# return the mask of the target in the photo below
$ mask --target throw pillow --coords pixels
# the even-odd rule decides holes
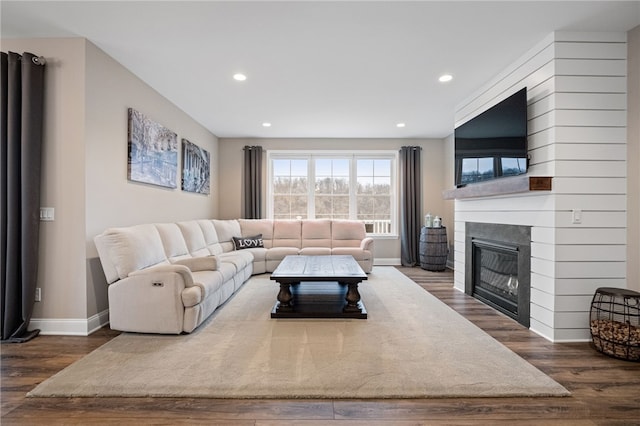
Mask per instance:
[[[232,237],[234,242],[235,250],[247,249],[248,248],[264,247],[262,236],[262,233],[254,236],[248,237]]]

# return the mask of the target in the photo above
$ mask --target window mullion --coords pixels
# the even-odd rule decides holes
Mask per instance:
[[[353,155],[350,160],[350,174],[349,181],[350,185],[349,204],[349,219],[353,220],[357,219],[357,156]]]
[[[315,159],[313,155],[310,154],[308,164],[308,183],[309,181],[308,190],[308,208],[307,217],[310,219],[315,219],[315,188],[316,184],[315,173]]]

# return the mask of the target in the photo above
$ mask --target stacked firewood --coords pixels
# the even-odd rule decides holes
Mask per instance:
[[[625,323],[608,319],[593,319],[591,322],[591,332],[594,344],[598,350],[608,355],[628,360],[636,361],[640,361],[640,326],[633,325],[629,323]]]

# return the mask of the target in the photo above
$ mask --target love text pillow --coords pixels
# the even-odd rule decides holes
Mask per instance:
[[[264,247],[263,241],[262,234],[259,234],[254,236],[248,237],[232,237],[234,242],[235,250],[247,249],[248,248]]]

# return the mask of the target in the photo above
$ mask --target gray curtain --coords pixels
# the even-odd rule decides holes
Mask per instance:
[[[262,156],[263,150],[261,146],[244,146],[244,218],[249,219],[258,219],[262,218]]]
[[[421,226],[422,189],[421,184],[421,148],[416,146],[406,146],[401,148],[400,153],[400,212],[401,262],[403,266],[416,266],[419,262],[419,237]]]
[[[2,342],[24,342],[38,335],[39,330],[27,331],[32,316],[37,282],[42,136],[43,132],[44,60],[30,53],[19,54],[1,52],[1,98],[2,102],[1,123],[0,180],[1,200],[0,295],[0,306],[2,318]]]

